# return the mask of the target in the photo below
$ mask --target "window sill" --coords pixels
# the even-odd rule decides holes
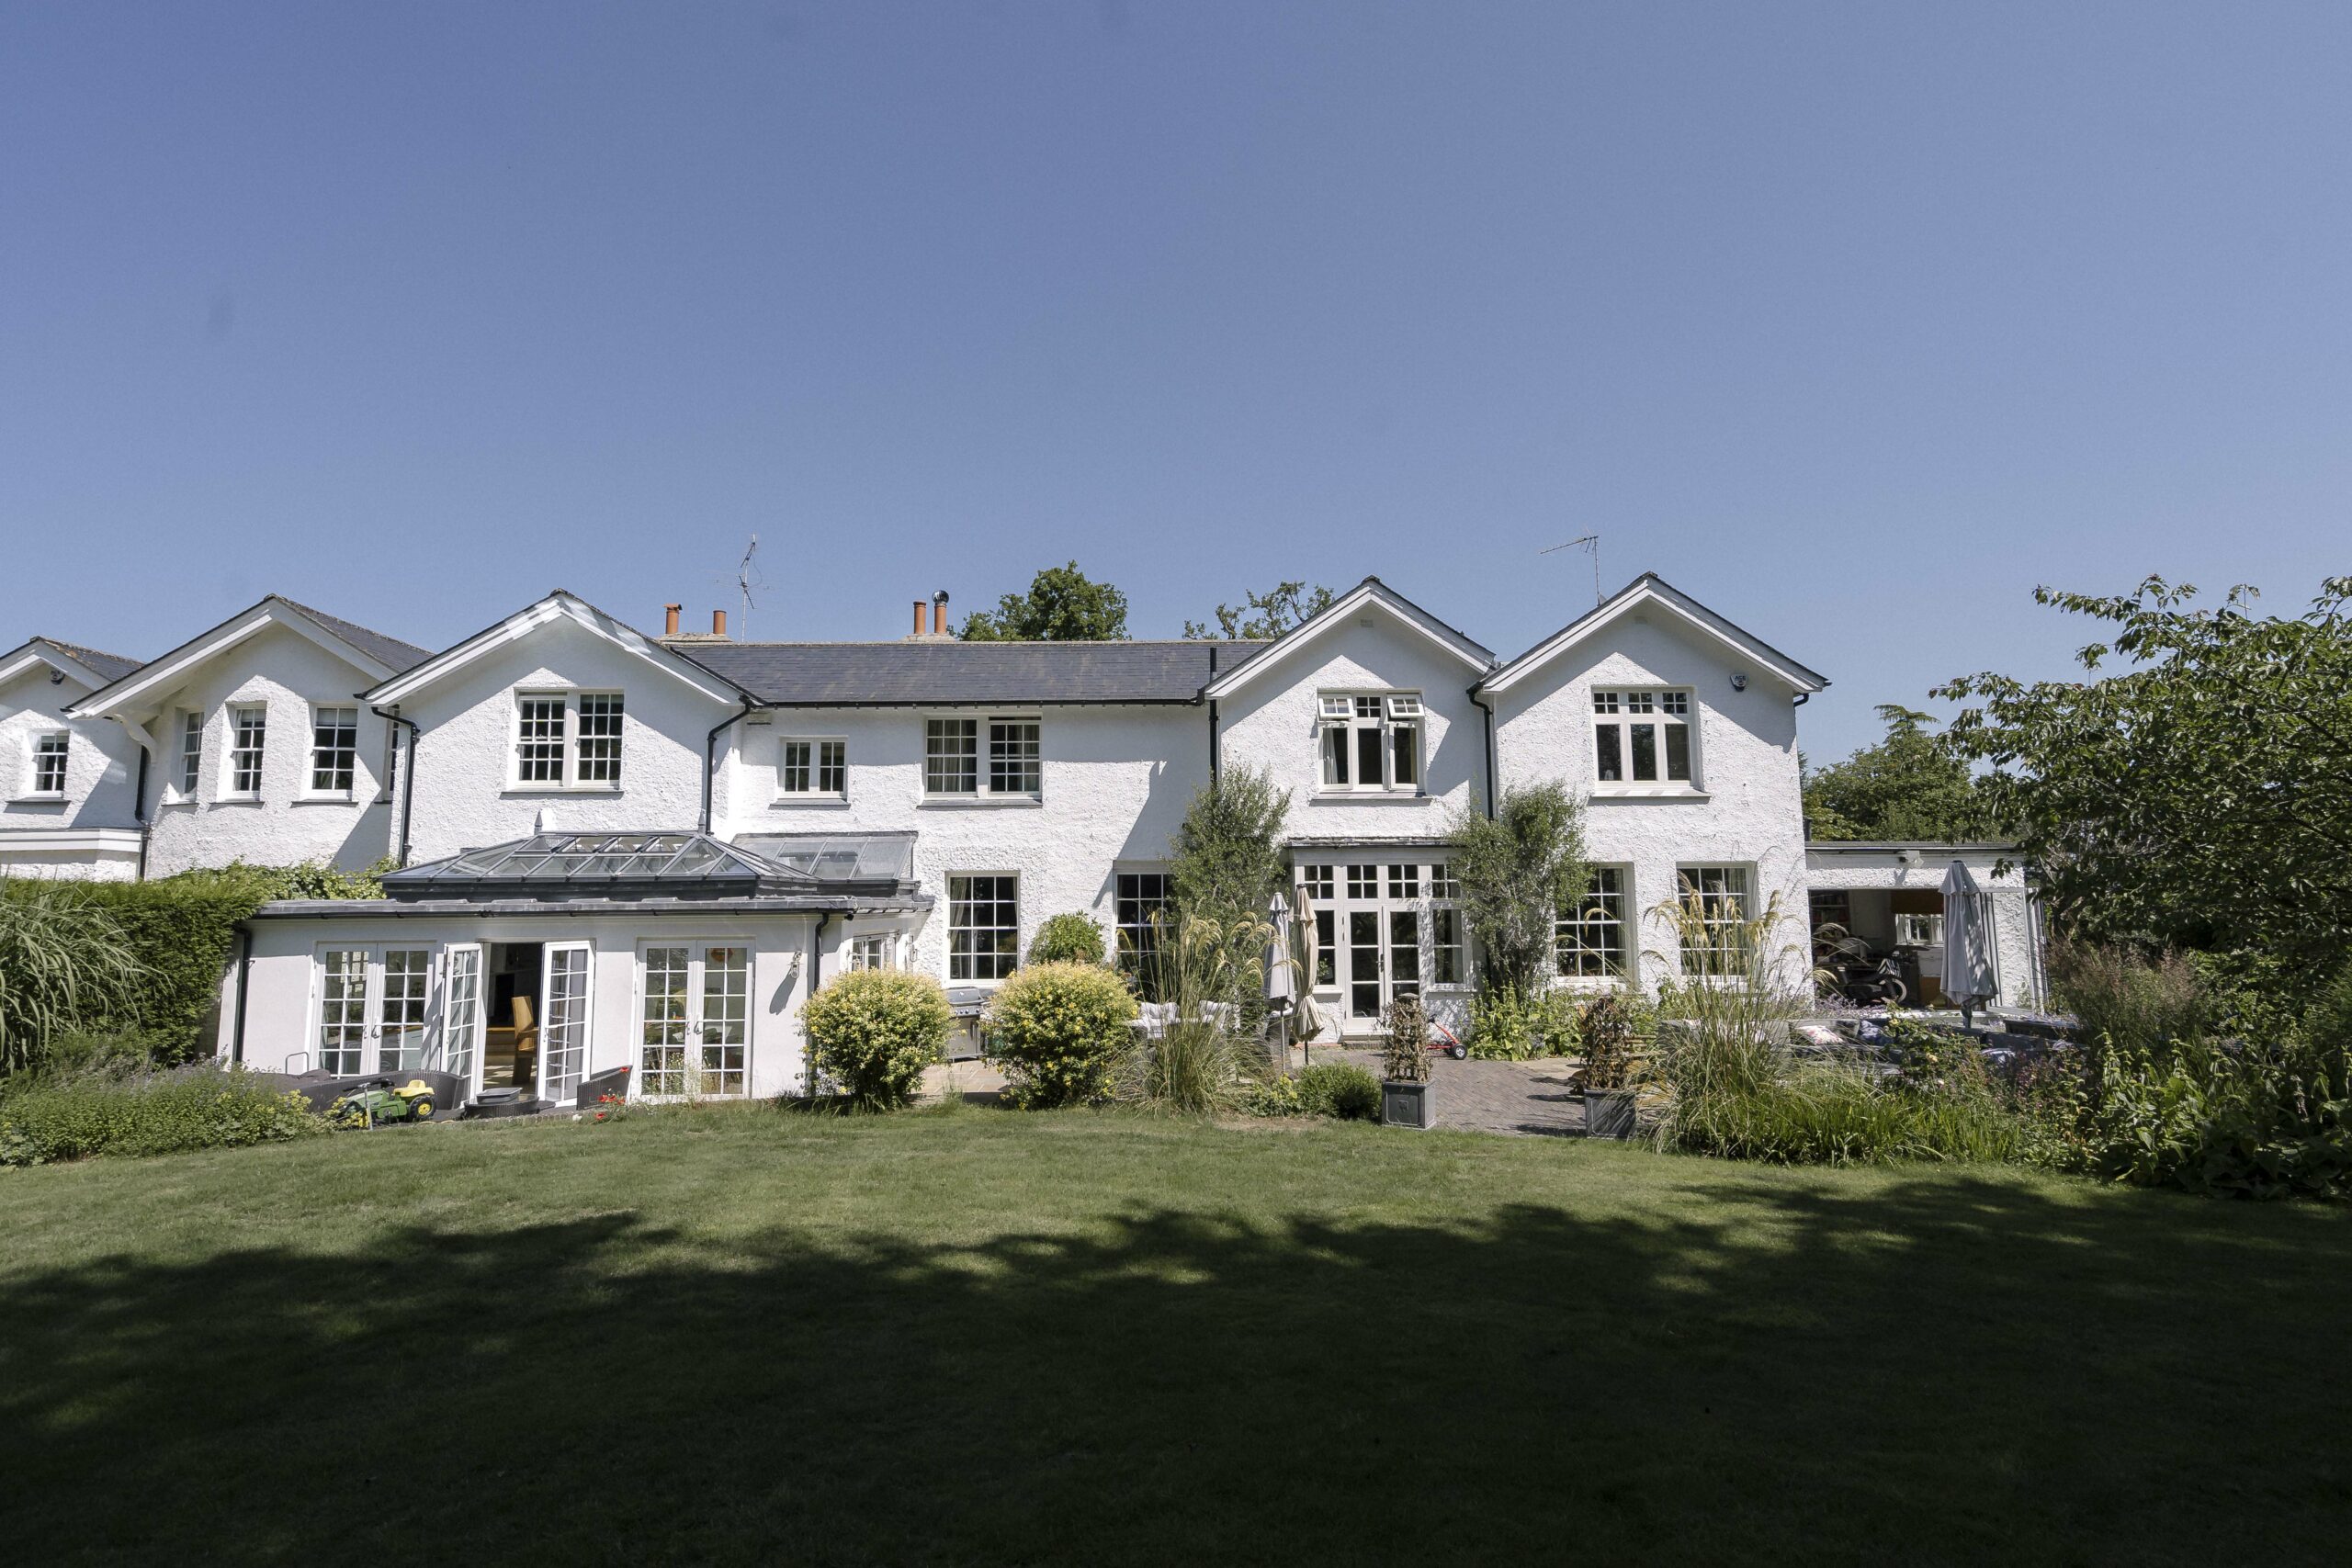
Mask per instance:
[[[1596,783],[1591,786],[1590,798],[1600,800],[1657,799],[1661,800],[1704,801],[1712,798],[1711,791],[1679,784],[1665,784],[1607,783]]]
[[[778,794],[769,803],[772,807],[845,809],[850,803],[844,795],[808,794]]]
[[[917,802],[920,807],[1040,807],[1043,803],[1041,795],[925,795]]]
[[[13,797],[7,803],[13,806],[61,806],[66,804],[67,796],[63,792],[51,793],[42,792],[20,795]]]
[[[501,791],[502,797],[551,797],[617,796],[624,793],[620,784],[596,784],[581,785],[538,784],[511,784]]]
[[[215,807],[260,807],[265,803],[259,795],[231,795],[215,797],[211,804]]]
[[[1317,787],[1309,794],[1309,804],[1330,803],[1398,804],[1428,801],[1433,797],[1420,790],[1354,789]]]
[[[356,794],[313,793],[305,793],[295,797],[291,803],[295,806],[320,806],[335,805],[347,806],[356,803]]]

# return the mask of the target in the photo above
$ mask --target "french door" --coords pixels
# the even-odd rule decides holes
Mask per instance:
[[[383,944],[328,946],[320,950],[320,1010],[315,1042],[320,1068],[331,1076],[411,1071],[425,1066],[430,986],[434,955],[431,947]]]
[[[544,948],[538,1080],[538,1098],[558,1103],[575,1099],[586,1059],[591,1006],[591,947],[585,942],[548,942]]]
[[[736,943],[666,942],[645,945],[640,952],[639,1054],[637,1077],[639,1093],[650,1096],[742,1096],[748,1089],[749,949]]]
[[[1316,984],[1319,990],[1335,991],[1344,1033],[1360,1036],[1380,1031],[1396,997],[1421,994],[1428,984],[1448,988],[1464,984],[1465,966],[1455,887],[1444,862],[1386,861],[1301,864],[1297,874],[1314,919],[1317,941]]]
[[[453,944],[444,949],[439,1026],[428,1064],[458,1077],[462,1094],[470,1097],[476,1088],[474,1076],[481,1055],[481,1042],[486,1015],[482,1005],[483,948],[478,943]]]

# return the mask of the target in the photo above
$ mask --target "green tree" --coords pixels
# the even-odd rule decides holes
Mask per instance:
[[[1268,593],[1248,592],[1243,607],[1220,604],[1214,613],[1218,629],[1213,634],[1207,624],[1187,620],[1183,635],[1188,639],[1206,638],[1213,635],[1237,640],[1272,640],[1302,625],[1329,607],[1336,597],[1330,589],[1318,585],[1310,590],[1303,581],[1283,581]]]
[[[1127,600],[1124,592],[1109,583],[1098,583],[1086,577],[1073,559],[1065,566],[1039,570],[1025,593],[1002,595],[996,612],[979,611],[966,618],[957,630],[961,639],[978,641],[1065,641],[1128,639]]]
[[[1988,807],[2041,873],[2053,916],[2078,934],[2210,951],[2252,951],[2282,959],[2314,989],[2337,974],[2352,949],[2352,576],[2327,579],[2306,614],[2291,618],[2256,615],[2254,589],[2234,587],[2218,608],[2190,608],[2197,590],[2150,577],[2131,595],[2099,596],[2036,589],[2036,602],[2109,624],[2112,632],[2078,653],[2086,679],[2030,683],[1988,672],[1953,680],[1935,694],[1971,704],[1949,725],[1944,740],[1961,757],[1991,764],[1983,783]]]
[[[1284,874],[1281,840],[1290,805],[1290,793],[1274,785],[1271,770],[1239,766],[1225,769],[1218,780],[1194,794],[1171,846],[1170,878],[1171,897],[1182,918],[1202,918],[1228,924],[1243,918],[1264,918],[1274,897],[1284,889]]]
[[[1808,836],[1816,840],[1960,841],[1986,832],[1990,828],[1979,789],[1968,765],[1930,731],[1928,715],[1894,705],[1881,705],[1876,711],[1887,728],[1885,739],[1826,767],[1806,773],[1804,793]]]
[[[1474,801],[1457,811],[1447,834],[1463,916],[1482,953],[1481,989],[1529,997],[1544,987],[1551,976],[1557,918],[1585,894],[1589,881],[1578,800],[1564,784],[1555,781],[1505,790],[1491,818]]]

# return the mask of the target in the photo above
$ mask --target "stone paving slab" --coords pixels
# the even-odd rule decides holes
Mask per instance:
[[[1580,1095],[1572,1084],[1570,1061],[1555,1058],[1524,1062],[1458,1060],[1438,1059],[1431,1076],[1437,1123],[1442,1127],[1528,1135],[1582,1136],[1584,1117]],[[1316,1049],[1312,1060],[1344,1059],[1379,1074],[1382,1057],[1374,1051]]]

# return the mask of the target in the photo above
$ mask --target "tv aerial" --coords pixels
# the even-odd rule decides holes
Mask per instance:
[[[764,588],[764,580],[754,562],[760,537],[755,534],[751,536],[732,578],[722,576],[713,580],[717,585],[724,587],[731,584],[737,591],[741,604],[736,635],[739,640],[749,640],[749,616],[755,604],[754,591]]]
[[[1599,558],[1600,536],[1597,532],[1538,551],[1539,555],[1544,555],[1573,547],[1584,547],[1590,558],[1593,572],[1596,607],[1603,602]]]

